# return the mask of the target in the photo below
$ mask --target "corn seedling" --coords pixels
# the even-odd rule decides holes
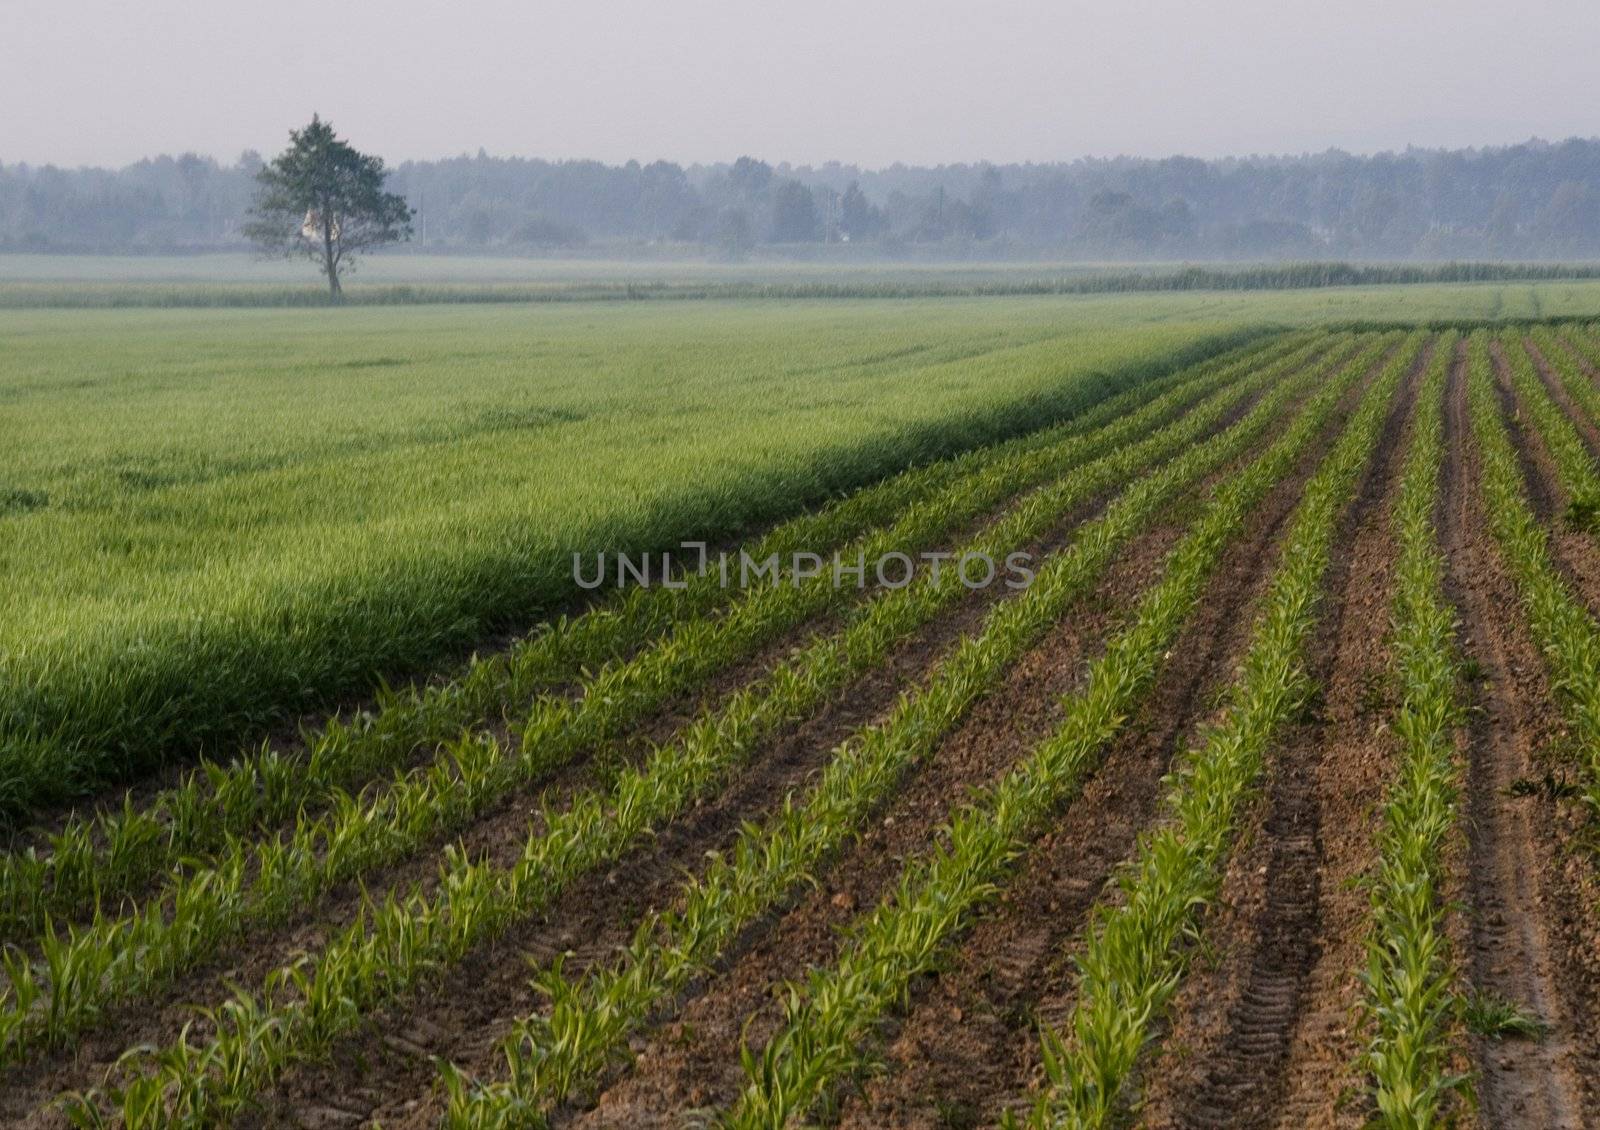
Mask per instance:
[[[1467,1088],[1467,1077],[1450,1071],[1452,1024],[1460,1000],[1444,927],[1445,908],[1439,894],[1444,844],[1456,819],[1458,774],[1453,739],[1461,721],[1453,610],[1444,597],[1444,566],[1434,522],[1443,457],[1443,406],[1446,376],[1456,349],[1454,333],[1440,339],[1419,393],[1411,443],[1393,516],[1401,548],[1396,573],[1392,662],[1401,691],[1393,719],[1400,766],[1386,798],[1378,840],[1379,860],[1372,882],[1372,920],[1362,978],[1370,1036],[1362,1059],[1373,1081],[1378,1118],[1384,1126],[1416,1130],[1442,1125],[1449,1118],[1451,1097]]]

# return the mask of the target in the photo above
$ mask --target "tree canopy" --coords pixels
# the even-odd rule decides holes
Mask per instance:
[[[256,173],[258,188],[243,234],[268,252],[289,257],[305,256],[318,264],[336,300],[341,291],[340,276],[352,267],[356,255],[364,249],[411,238],[413,213],[403,196],[385,190],[387,172],[382,158],[361,153],[336,135],[332,126],[315,115],[308,126],[290,132],[290,147]]]

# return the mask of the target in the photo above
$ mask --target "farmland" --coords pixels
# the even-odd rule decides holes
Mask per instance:
[[[1600,1116],[1600,847],[1600,283],[1574,280],[1239,293],[376,306],[352,310],[1,308],[0,795],[11,833],[0,863],[0,1121],[33,1127],[1231,1126],[1592,1126]],[[777,583],[725,586],[713,570],[666,585],[578,591],[571,556],[670,550],[687,538],[790,565]],[[954,566],[875,586],[799,569],[796,553],[874,562],[895,554],[1032,563],[1027,585],[974,585]],[[205,278],[133,282],[160,288],[232,286]]]

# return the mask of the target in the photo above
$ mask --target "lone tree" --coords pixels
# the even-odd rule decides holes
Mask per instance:
[[[332,125],[315,116],[306,128],[290,131],[291,146],[257,173],[258,189],[244,233],[269,253],[291,258],[303,255],[318,264],[328,283],[333,301],[341,296],[340,274],[352,265],[355,254],[367,248],[410,239],[413,213],[402,196],[384,191],[385,169],[382,158],[363,154],[335,135]]]

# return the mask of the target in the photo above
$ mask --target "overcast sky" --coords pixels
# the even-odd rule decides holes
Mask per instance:
[[[0,0],[0,162],[119,165],[158,152],[200,151],[229,161],[247,147],[271,153],[316,109],[354,142],[393,161],[474,152],[556,158],[727,160],[748,153],[776,162],[923,163],[1070,159],[1082,155],[1189,155],[1473,145],[1600,134],[1595,76],[1600,57],[1600,0],[782,0],[465,0],[455,3],[397,0]]]

